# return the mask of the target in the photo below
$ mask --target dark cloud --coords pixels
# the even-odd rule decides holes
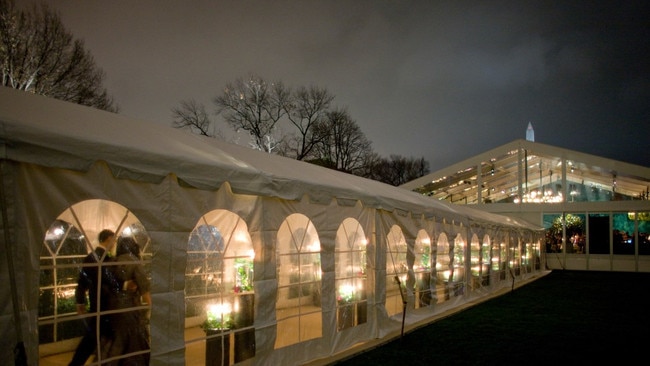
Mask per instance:
[[[315,85],[328,88],[336,97],[336,104],[347,107],[381,155],[424,156],[435,170],[524,136],[528,121],[533,123],[537,141],[650,167],[647,150],[650,85],[648,69],[648,6],[644,1],[541,2],[517,1],[261,1],[111,1],[49,1],[75,36],[83,40],[107,75],[106,86],[115,97],[123,114],[167,125],[171,124],[171,109],[182,100],[193,98],[208,105],[227,83],[252,72],[270,80],[281,80],[290,86]]]

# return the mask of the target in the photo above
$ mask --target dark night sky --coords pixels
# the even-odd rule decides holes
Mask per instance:
[[[381,156],[393,154],[426,158],[434,171],[524,136],[528,122],[533,122],[535,141],[650,167],[649,134],[650,89],[649,30],[650,1],[362,1],[260,1],[56,0],[48,2],[76,38],[80,38],[106,74],[105,85],[124,115],[171,126],[171,111],[181,100],[194,99],[212,109],[211,101],[227,83],[254,73],[269,81],[279,80],[292,87],[314,85],[327,88],[335,97],[335,106],[346,107]],[[224,132],[230,129],[219,120],[219,128]]]

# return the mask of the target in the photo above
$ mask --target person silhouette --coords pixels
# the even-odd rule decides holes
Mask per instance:
[[[143,305],[151,306],[150,283],[141,261],[140,247],[133,238],[128,236],[118,238],[116,250],[116,265],[111,267],[115,278],[120,282],[125,284],[124,289],[110,298],[110,308],[114,310],[131,309],[115,313],[110,316],[110,324],[114,334],[110,346],[106,348],[106,353],[102,359],[106,359],[130,353],[149,350],[148,309],[141,309]],[[108,365],[149,365],[149,353],[142,353],[121,359]]]
[[[90,303],[88,312],[95,313],[108,309],[108,301],[110,294],[120,290],[121,286],[107,266],[101,266],[105,262],[110,262],[109,252],[115,244],[115,234],[112,230],[104,229],[98,234],[99,245],[85,257],[79,276],[75,293],[77,314],[87,314],[86,303]],[[94,317],[87,317],[83,319],[85,326],[85,333],[77,347],[69,366],[84,365],[90,356],[98,352],[98,333],[100,337],[112,338],[112,332],[108,323],[108,318],[102,315]]]

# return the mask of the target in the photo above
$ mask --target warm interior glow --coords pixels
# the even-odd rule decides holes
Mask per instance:
[[[559,203],[564,201],[562,191],[555,194],[550,190],[545,191],[543,195],[536,190],[527,193],[523,195],[523,198],[516,197],[514,200],[514,203]]]
[[[316,240],[307,245],[307,251],[310,252],[320,252],[320,241]]]
[[[444,271],[438,272],[441,277],[445,280],[448,281],[450,277],[451,273],[451,271],[449,270]]]
[[[236,242],[243,243],[248,243],[249,240],[248,237],[247,233],[244,231],[238,231],[233,235]]]
[[[215,304],[209,304],[207,309],[207,313],[208,317],[221,318],[225,319],[229,318],[232,308],[229,303],[219,303]]]

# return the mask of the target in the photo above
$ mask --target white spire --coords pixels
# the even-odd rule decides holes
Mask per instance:
[[[530,123],[529,121],[528,126],[526,132],[526,140],[534,142],[535,141],[534,136],[534,132],[531,121]]]

